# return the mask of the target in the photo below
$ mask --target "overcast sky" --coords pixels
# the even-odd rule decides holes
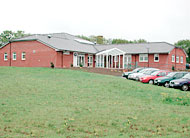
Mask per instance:
[[[93,35],[102,35],[106,38],[119,38],[131,40],[143,38],[150,42],[157,42],[164,41],[172,43],[182,39],[190,39],[190,0],[29,0],[2,0],[0,4],[0,32],[7,30],[14,30],[12,31],[22,30],[28,33],[53,33],[64,32],[76,35],[84,35],[88,36]]]

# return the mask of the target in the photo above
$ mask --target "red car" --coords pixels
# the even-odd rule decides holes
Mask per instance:
[[[154,83],[154,79],[157,79],[155,78],[166,76],[169,72],[170,71],[160,70],[158,71],[157,71],[153,73],[150,75],[144,76],[140,78],[140,81],[144,83],[154,84],[152,83]]]

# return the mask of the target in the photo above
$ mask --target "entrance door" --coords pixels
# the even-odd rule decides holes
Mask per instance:
[[[131,55],[123,55],[125,56],[124,59],[124,68],[131,68]]]
[[[78,55],[78,59],[77,64],[78,67],[84,67],[85,63],[85,56],[83,55]]]
[[[93,67],[93,56],[89,55],[88,58],[88,67]]]

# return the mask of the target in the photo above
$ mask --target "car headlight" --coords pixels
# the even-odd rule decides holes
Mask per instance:
[[[158,82],[161,82],[161,80],[158,80]]]
[[[179,82],[175,82],[175,84],[179,85],[180,83]]]

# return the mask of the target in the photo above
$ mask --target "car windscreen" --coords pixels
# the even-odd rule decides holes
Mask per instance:
[[[157,70],[149,70],[147,71],[143,74],[150,75],[155,71]]]
[[[168,74],[167,77],[173,77],[176,73],[177,72],[172,72]]]
[[[183,77],[181,78],[186,79],[190,79],[190,73],[187,74]]]
[[[154,70],[156,71],[152,72],[152,74],[150,75],[155,76],[161,71]]]
[[[143,69],[141,68],[137,68],[132,71],[132,72],[136,73],[137,72]]]
[[[144,70],[139,71],[139,73],[143,73],[147,71],[147,69],[142,69]]]

